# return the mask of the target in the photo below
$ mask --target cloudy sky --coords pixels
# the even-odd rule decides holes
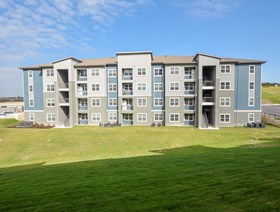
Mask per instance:
[[[78,59],[115,56],[115,51],[131,51],[152,50],[154,55],[194,55],[198,52],[221,56],[264,60],[268,61],[263,68],[263,81],[280,82],[280,15],[279,11],[280,5],[280,0],[147,0],[0,0],[0,96],[22,96],[22,73],[17,67],[46,63],[70,56],[74,56]]]

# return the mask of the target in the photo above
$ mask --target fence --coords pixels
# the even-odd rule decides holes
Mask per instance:
[[[280,127],[280,118],[279,114],[278,114],[262,113],[262,122],[266,123],[267,124],[273,125],[279,127]]]

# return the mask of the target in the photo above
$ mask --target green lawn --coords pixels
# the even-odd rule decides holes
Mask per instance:
[[[277,87],[271,86],[269,87],[262,87],[262,103],[269,104],[280,104],[280,87]]]
[[[194,128],[176,127],[162,127],[158,128],[140,127],[103,128],[95,127],[77,127],[69,129],[16,129],[3,127],[13,123],[4,123],[0,119],[0,185],[0,211],[18,210],[27,211],[56,211],[75,210],[106,211],[187,211],[192,210],[199,211],[203,210],[212,211],[277,211],[280,207],[280,129],[268,126],[264,129],[226,128],[216,131],[205,131]]]

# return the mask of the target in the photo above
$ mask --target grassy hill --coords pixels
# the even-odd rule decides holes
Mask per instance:
[[[268,86],[270,87],[262,87],[262,103],[265,104],[280,104],[280,87]]]
[[[238,211],[242,210],[259,211],[277,211],[280,207],[280,186],[279,182],[280,170],[280,145],[279,128],[268,127],[264,129],[226,128],[216,131],[199,130],[195,128],[175,127],[162,127],[158,128],[144,127],[101,128],[97,127],[76,127],[69,129],[16,129],[2,127],[15,123],[0,120],[0,194],[0,211],[18,210],[23,211],[63,211],[67,210],[76,211],[185,211],[191,210],[226,211]]]

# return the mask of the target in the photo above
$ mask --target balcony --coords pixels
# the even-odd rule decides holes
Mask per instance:
[[[215,101],[214,97],[202,97],[202,105],[214,105],[214,101]]]
[[[194,120],[184,120],[184,125],[187,126],[193,126],[194,124]]]
[[[123,120],[122,125],[133,125],[133,120]]]
[[[185,105],[184,108],[184,110],[195,110],[195,106],[193,105]]]
[[[122,107],[121,108],[123,112],[132,112],[133,110],[133,105],[122,105]]]
[[[79,96],[87,96],[88,92],[86,91],[78,91],[77,94]]]
[[[88,120],[86,119],[80,119],[79,121],[78,119],[78,124],[81,125],[88,125]]]
[[[124,76],[123,75],[122,80],[133,80],[133,76]]]
[[[78,110],[88,110],[88,105],[78,105]]]
[[[195,90],[184,90],[184,94],[187,95],[195,95]]]
[[[69,83],[60,83],[58,84],[59,88],[60,89],[68,89],[69,87]]]
[[[87,76],[78,76],[77,79],[77,81],[87,81]]]
[[[122,94],[125,95],[133,95],[133,90],[123,90]]]
[[[209,80],[204,80],[202,84],[203,84],[202,90],[203,89],[214,89],[215,87],[215,81]]]
[[[184,74],[184,79],[187,80],[194,80],[195,78],[195,74],[186,74],[185,76]]]

